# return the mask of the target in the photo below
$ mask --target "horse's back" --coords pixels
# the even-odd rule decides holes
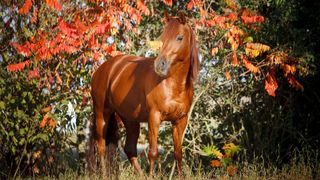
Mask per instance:
[[[125,55],[121,55],[110,59],[102,64],[93,75],[91,86],[92,86],[91,92],[93,100],[94,106],[99,106],[102,110],[107,106],[124,118],[129,119],[144,121],[145,117],[141,114],[146,111],[145,95],[144,90],[145,82],[144,84],[145,78],[150,77],[153,67],[153,59],[141,57]]]

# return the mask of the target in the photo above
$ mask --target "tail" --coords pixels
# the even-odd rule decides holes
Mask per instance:
[[[87,122],[86,129],[86,169],[91,173],[98,171],[97,166],[98,162],[97,149],[96,138],[97,140],[96,128],[96,124],[94,114],[91,119]],[[108,124],[106,135],[106,139],[107,155],[109,165],[106,167],[116,167],[118,159],[117,156],[117,149],[119,136],[118,131],[118,122],[117,122],[115,113],[113,113],[110,118]],[[113,173],[116,173],[117,169],[115,169]]]
[[[118,142],[119,135],[118,134],[118,124],[116,118],[116,114],[114,113],[113,112],[108,123],[106,139],[106,144],[107,146],[111,144],[112,144],[117,146]]]
[[[96,139],[95,127],[96,127],[95,123],[95,119],[94,115],[93,115],[90,120],[87,121],[85,132],[86,142],[86,165],[85,169],[86,169],[91,173],[95,172],[97,169],[97,158],[96,154],[97,152],[96,147],[96,143],[95,139]]]
[[[119,159],[117,151],[119,134],[118,133],[118,123],[115,117],[116,116],[115,113],[113,113],[110,118],[107,129],[106,141],[107,155],[107,171],[109,175],[115,175],[119,174],[119,170],[118,165]]]

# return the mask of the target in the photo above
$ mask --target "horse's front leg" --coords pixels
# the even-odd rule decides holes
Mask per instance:
[[[158,157],[158,149],[157,144],[158,132],[161,120],[161,116],[160,112],[156,111],[151,111],[148,123],[148,129],[149,147],[148,157],[149,161],[149,176],[150,178],[153,174],[153,170],[156,158]]]
[[[174,155],[175,159],[177,162],[178,174],[181,175],[182,175],[182,143],[184,132],[186,128],[187,122],[187,117],[182,117],[184,118],[178,119],[172,122],[173,129],[173,133],[174,151]]]

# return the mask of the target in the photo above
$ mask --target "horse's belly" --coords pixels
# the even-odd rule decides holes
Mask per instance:
[[[113,107],[114,110],[126,121],[131,121],[146,122],[148,118],[148,114],[147,109],[142,97],[137,93],[131,92],[133,93],[128,92],[124,94],[128,94],[126,95],[120,94],[122,93],[118,91],[118,92],[112,94],[111,99],[111,103]]]

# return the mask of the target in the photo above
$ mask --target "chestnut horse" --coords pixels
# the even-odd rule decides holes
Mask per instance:
[[[148,122],[148,132],[149,150],[148,154],[149,166],[149,176],[151,176],[154,168],[155,161],[158,155],[157,142],[159,126],[162,121],[171,121],[173,130],[174,154],[177,165],[179,175],[182,171],[182,139],[188,121],[187,116],[193,97],[193,82],[197,77],[199,69],[198,49],[193,31],[187,22],[185,15],[180,12],[177,17],[169,16],[165,11],[165,27],[163,32],[160,37],[162,44],[159,54],[156,58],[150,58],[125,55],[116,56],[110,59],[101,65],[93,75],[91,86],[91,92],[94,110],[94,119],[92,127],[93,140],[98,147],[98,152],[102,160],[104,160],[107,146],[117,144],[117,127],[116,116],[120,117],[126,129],[126,138],[124,150],[129,160],[139,174],[144,174],[137,160],[137,141],[139,136],[140,126],[140,122]]]

